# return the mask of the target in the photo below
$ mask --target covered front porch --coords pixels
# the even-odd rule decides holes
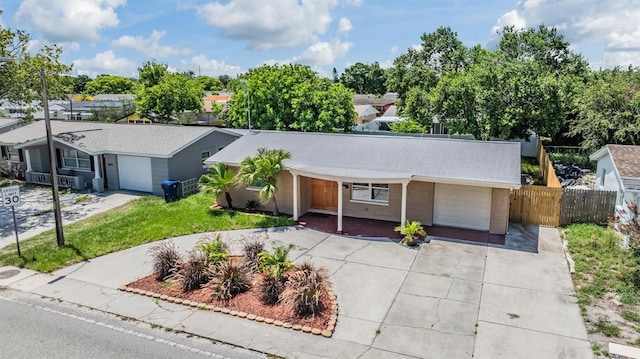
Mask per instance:
[[[343,229],[342,233],[349,236],[373,238],[382,238],[399,239],[403,236],[393,230],[399,223],[390,221],[351,217],[345,216],[342,220]],[[505,242],[505,235],[494,234],[484,231],[441,226],[424,226],[428,237],[436,237],[484,243],[503,245]],[[337,215],[326,214],[309,212],[301,216],[298,221],[302,226],[328,233],[334,233],[336,229],[338,220]]]

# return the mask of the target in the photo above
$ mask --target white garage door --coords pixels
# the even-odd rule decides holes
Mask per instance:
[[[146,192],[153,192],[153,188],[151,164],[151,159],[147,157],[129,156],[118,155],[118,167],[120,187],[121,189],[125,189]]]
[[[489,230],[490,223],[492,188],[457,185],[445,184],[441,184],[437,183],[435,187],[434,210],[433,224],[438,225],[465,228],[480,230]]]

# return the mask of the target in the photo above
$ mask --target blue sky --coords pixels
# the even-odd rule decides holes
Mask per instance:
[[[572,44],[574,50],[583,54],[594,68],[635,65],[640,65],[640,0],[459,0],[455,1],[363,0],[236,0],[216,1],[194,0],[0,0],[0,26],[27,30],[33,38],[31,49],[35,50],[47,43],[59,43],[64,49],[62,61],[74,64],[74,74],[85,74],[92,77],[104,73],[135,77],[140,64],[152,59],[168,64],[172,69],[214,76],[225,74],[233,76],[266,63],[300,63],[309,65],[323,76],[330,76],[333,66],[340,71],[356,62],[371,63],[377,61],[384,67],[391,66],[393,59],[411,47],[420,44],[420,36],[443,26],[450,26],[465,44],[488,46],[496,41],[495,30],[505,25],[520,27],[535,27],[542,23],[556,27]]]

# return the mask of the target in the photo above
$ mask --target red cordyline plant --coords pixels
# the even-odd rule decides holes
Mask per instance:
[[[610,221],[613,225],[614,230],[624,236],[628,242],[629,247],[633,250],[636,251],[640,250],[640,209],[637,201],[630,202],[625,200],[625,208],[621,209],[620,214],[612,217]]]

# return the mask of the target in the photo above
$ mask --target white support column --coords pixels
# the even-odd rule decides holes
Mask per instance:
[[[101,179],[100,163],[99,158],[100,160],[100,156],[99,155],[95,155],[91,157],[93,157],[94,167],[94,178],[97,179]]]
[[[26,172],[32,172],[32,166],[30,157],[30,153],[29,149],[24,149],[24,153],[26,164]]]
[[[292,173],[293,177],[293,221],[297,221],[299,217],[299,202],[298,198],[299,196],[298,184],[299,176],[296,174]]]
[[[342,181],[338,181],[338,211],[337,226],[337,230],[338,234],[343,232],[343,227],[342,229],[343,223],[343,183]]]
[[[407,193],[407,189],[408,183],[403,181],[402,185],[402,189],[401,210],[401,226],[405,226],[406,221]]]

